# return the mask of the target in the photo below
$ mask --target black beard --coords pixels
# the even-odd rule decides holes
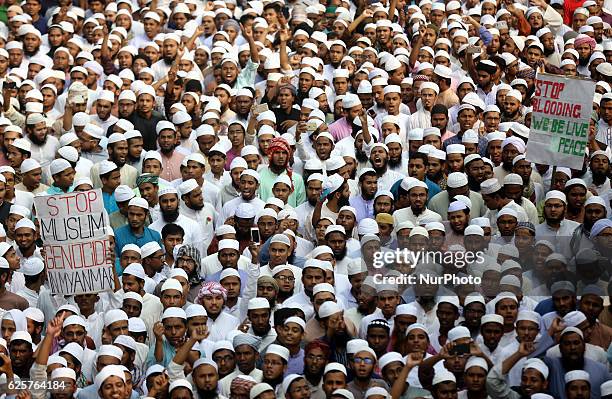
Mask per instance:
[[[211,390],[202,390],[198,388],[196,385],[198,395],[200,399],[214,399],[218,398],[218,396],[217,389]]]
[[[347,254],[347,250],[346,245],[340,253],[338,253],[334,252],[334,257],[335,257],[337,261],[341,261],[345,258]]]
[[[367,162],[369,158],[368,157],[364,151],[358,150],[356,148],[355,152],[356,158],[359,163],[363,163]]]
[[[200,205],[199,205],[192,204],[188,207],[196,211],[198,211],[204,208],[204,204]]]
[[[173,210],[165,210],[167,211],[161,210],[161,212],[163,220],[167,223],[174,223],[178,218],[180,213],[178,208],[177,208]]]
[[[39,145],[41,146],[45,144],[47,140],[47,137],[46,134],[43,140],[40,140],[37,136],[33,135],[28,135],[28,137],[34,144]]]
[[[372,167],[379,176],[383,174],[387,171],[388,161],[388,160],[384,162],[383,166],[379,167],[372,166]]]
[[[470,190],[472,191],[479,192],[480,190],[480,183],[477,182],[473,177],[468,174],[468,185]]]
[[[442,170],[440,170],[433,175],[429,175],[429,173],[427,177],[431,180],[435,182],[436,182],[440,181],[443,177],[443,173]]]
[[[316,206],[318,202],[318,198],[316,198],[312,199],[308,198],[308,202],[312,207]]]
[[[340,197],[340,199],[338,201],[338,205],[339,207],[348,206],[350,205],[349,198],[344,197]]]
[[[164,56],[163,59],[167,66],[168,65],[172,65],[173,62],[175,58],[175,56],[169,57]]]
[[[323,375],[324,368],[321,368],[318,373],[310,373],[310,372],[306,366],[304,366],[303,373],[304,377],[310,382],[312,383],[316,382],[320,382]],[[316,385],[318,384],[314,384],[312,385]]]
[[[545,217],[545,221],[549,223],[556,224],[560,223],[564,218],[564,216],[562,216],[558,218],[554,218],[554,219],[549,217]]]
[[[170,148],[166,148],[160,147],[160,152],[167,155],[167,154],[171,154],[174,150],[175,148],[174,146]]]
[[[580,57],[578,61],[580,66],[587,66],[589,62],[590,56],[589,54],[589,57],[584,58],[584,59]]]
[[[283,377],[282,373],[279,377],[271,379],[268,379],[264,377],[262,382],[267,383],[273,387],[275,387],[283,383]]]
[[[33,51],[29,51],[24,48],[23,51],[25,56],[30,58],[34,56],[38,53],[39,49],[40,48],[38,48]]]
[[[607,177],[607,175],[606,173],[602,173],[598,171],[592,171],[592,178],[594,183],[599,184],[603,184],[605,181]]]
[[[388,162],[388,166],[392,168],[397,168],[395,167],[401,166],[402,161],[401,157],[396,159],[392,158],[389,158]]]

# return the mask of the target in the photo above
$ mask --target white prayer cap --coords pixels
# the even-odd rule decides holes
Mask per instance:
[[[317,295],[318,293],[323,292],[327,292],[331,293],[335,296],[335,290],[333,286],[331,284],[327,283],[318,283],[320,284],[316,284],[313,288],[313,297]]]
[[[117,377],[121,379],[125,384],[125,374],[122,366],[116,365],[108,365],[103,368],[96,376],[94,382],[97,392],[100,389],[106,379],[110,377]]]
[[[149,208],[148,202],[143,198],[139,197],[134,197],[129,201],[128,206],[134,206],[142,208],[148,210]]]
[[[432,386],[434,386],[440,383],[445,382],[456,382],[456,378],[455,378],[454,374],[453,374],[444,368],[439,370],[440,371],[436,371],[434,377],[433,376]],[[451,1],[451,3],[455,2],[456,1]]]
[[[175,290],[181,293],[183,292],[182,287],[179,281],[173,278],[168,278],[163,284],[161,288],[161,292],[163,292],[167,290]]]
[[[446,151],[447,154],[465,154],[465,146],[462,144],[451,144],[447,146]]]
[[[464,370],[466,371],[470,368],[475,367],[479,367],[488,372],[489,368],[487,363],[485,359],[481,357],[473,356],[471,356],[466,363],[465,366]]]
[[[606,397],[610,395],[612,395],[612,381],[607,381],[602,384],[600,389],[601,391],[601,397]]]
[[[487,314],[482,316],[481,321],[481,326],[487,323],[496,323],[502,325],[504,324],[504,320],[503,316],[496,314]]]
[[[41,310],[37,308],[29,307],[23,311],[23,315],[27,318],[39,323],[44,323],[44,315]]]
[[[386,366],[394,362],[401,362],[403,365],[405,362],[403,357],[400,353],[396,352],[388,352],[381,356],[378,362],[378,364],[381,370]]]
[[[67,367],[59,367],[61,368],[54,369],[51,375],[51,380],[56,380],[62,378],[68,378],[73,380],[76,381],[76,375],[75,371]]]
[[[119,202],[126,202],[130,200],[135,197],[135,195],[133,191],[129,186],[125,185],[120,185],[115,189],[114,196],[116,201]]]
[[[260,297],[256,297],[249,300],[248,305],[248,310],[269,309],[270,309],[270,305],[268,300],[265,298]]]
[[[338,313],[342,311],[342,309],[336,302],[330,301],[325,301],[319,308],[319,313],[318,311],[319,318],[326,318],[334,314]]]
[[[295,316],[293,316],[286,319],[283,324],[286,325],[290,323],[294,323],[299,325],[302,329],[304,332],[306,328],[306,324],[305,322],[302,318]]]
[[[549,201],[551,199],[558,199],[562,201],[565,205],[567,202],[566,197],[564,193],[560,191],[556,190],[551,190],[546,194],[545,198],[545,202]]]
[[[119,309],[112,309],[104,313],[104,326],[107,327],[116,322],[125,320],[125,321],[129,320],[127,315],[123,310]]]
[[[534,369],[541,373],[543,375],[544,379],[548,379],[549,371],[548,366],[541,360],[537,358],[532,358],[526,360],[523,366],[523,370],[530,369]]]
[[[142,304],[143,303],[143,299],[141,295],[139,293],[133,292],[125,292],[123,296],[123,300],[129,299],[134,300]],[[128,322],[129,324],[129,319]]]
[[[471,335],[469,331],[466,327],[462,326],[458,326],[453,328],[448,332],[448,340],[451,342],[457,341],[457,340],[471,337]]]
[[[466,175],[464,173],[458,172],[454,172],[450,174],[449,174],[447,179],[447,183],[448,187],[453,188],[457,188],[465,186],[468,184],[468,180]]]
[[[237,240],[231,239],[223,239],[219,241],[219,245],[218,250],[220,251],[226,249],[230,249],[234,250],[239,251],[239,244]]]
[[[249,395],[249,399],[256,399],[257,397],[265,392],[271,391],[274,392],[274,388],[268,384],[263,382],[257,384],[251,388]]]
[[[386,399],[390,398],[390,394],[385,389],[381,387],[376,386],[368,389],[365,394],[364,398],[367,399],[372,396],[382,396]],[[381,368],[382,370],[382,365]]]
[[[35,231],[36,229],[36,227],[32,220],[28,219],[29,218],[24,217],[17,222],[15,226],[15,230],[22,228],[28,228]]]
[[[146,275],[144,271],[144,269],[142,265],[138,263],[131,263],[124,269],[123,274],[126,275],[131,275],[139,279],[144,280],[146,279]]]
[[[290,354],[289,349],[283,346],[276,344],[270,344],[266,350],[266,353],[263,355],[273,354],[278,356],[287,361],[289,360]]]
[[[518,314],[516,322],[523,321],[529,321],[534,323],[538,325],[539,327],[540,321],[540,316],[537,312],[526,310],[520,310]]]
[[[31,158],[28,158],[24,160],[23,161],[20,168],[22,173],[24,173],[24,174],[36,169],[41,168],[41,165],[35,159]]]
[[[346,368],[343,364],[335,362],[331,362],[333,363],[329,363],[325,366],[323,375],[325,375],[330,372],[334,372],[335,371],[340,372],[347,376],[347,372]],[[348,343],[347,345],[347,354],[348,352]]]
[[[163,320],[169,318],[176,318],[187,319],[186,312],[182,308],[174,307],[170,307],[165,310],[162,315],[161,319]]]

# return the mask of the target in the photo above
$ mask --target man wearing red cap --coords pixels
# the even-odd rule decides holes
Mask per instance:
[[[277,177],[283,174],[287,174],[290,178],[293,184],[293,191],[288,199],[288,204],[295,208],[306,200],[305,189],[302,177],[298,174],[294,173],[289,164],[292,152],[291,148],[285,139],[276,137],[270,143],[267,152],[269,160],[269,165],[261,169],[260,174],[260,180],[259,195],[262,200],[266,201],[273,196],[272,189],[275,181]]]

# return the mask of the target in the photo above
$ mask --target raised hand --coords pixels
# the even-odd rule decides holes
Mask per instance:
[[[518,349],[518,353],[523,357],[529,356],[529,355],[535,351],[535,344],[532,342],[521,342]]]
[[[164,329],[165,330],[163,325],[161,322],[157,322],[154,324],[153,331],[155,336],[157,340],[161,339],[164,333]]]

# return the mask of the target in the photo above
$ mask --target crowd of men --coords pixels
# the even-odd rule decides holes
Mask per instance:
[[[612,167],[612,12],[602,0],[421,0],[415,3],[404,0],[77,0],[5,0],[0,7],[0,398],[37,399],[303,399],[612,399]],[[51,255],[44,249],[34,198],[101,189],[115,290],[71,295],[49,286]],[[537,76],[543,73],[592,80],[596,86],[582,169],[547,164],[542,154],[527,153]]]

